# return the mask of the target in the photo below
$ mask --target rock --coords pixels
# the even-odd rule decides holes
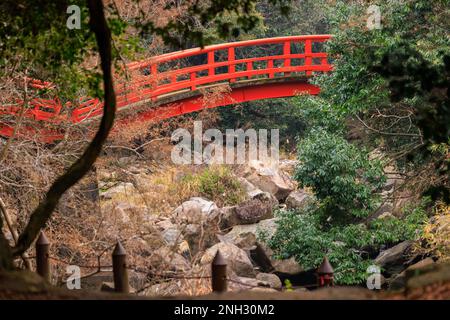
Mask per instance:
[[[236,206],[222,208],[219,223],[221,229],[227,229],[236,225],[253,224],[265,219],[269,219],[273,217],[273,208],[277,205],[277,201],[270,194],[263,192],[259,192],[254,195],[253,199],[247,200]]]
[[[186,272],[191,268],[190,264],[183,256],[176,252],[172,251],[167,247],[158,248],[150,258],[150,262],[152,269],[170,271]]]
[[[410,259],[409,252],[412,245],[412,241],[405,241],[400,243],[393,247],[383,251],[377,256],[374,263],[384,269],[388,274],[393,274],[398,273],[405,269],[404,264]]]
[[[408,274],[412,275],[415,271],[430,265],[434,263],[434,260],[431,258],[427,258],[425,259],[420,261],[410,266],[405,270],[399,274],[394,277],[390,282],[389,280],[389,289],[392,290],[399,290],[404,288],[406,284],[406,275]]]
[[[245,189],[247,193],[249,193],[255,190],[258,190],[255,186],[246,179],[242,177],[238,177],[237,179],[244,188]]]
[[[130,194],[137,193],[137,191],[133,184],[128,182],[126,183],[122,182],[112,187],[105,191],[100,190],[100,197],[103,199],[111,199],[115,196],[119,195],[120,194],[126,194],[124,195]]]
[[[303,272],[303,268],[297,263],[294,257],[292,257],[288,259],[278,260],[272,259],[272,264],[274,268],[274,272],[281,273],[289,275],[294,275]]]
[[[246,179],[254,185],[263,191],[268,192],[275,196],[279,200],[284,200],[295,188],[295,184],[290,178],[287,174],[282,171],[274,169],[273,167],[268,167],[264,165],[261,161],[250,161],[249,169],[246,175]]]
[[[130,156],[126,157],[122,157],[118,159],[118,165],[121,166],[126,166],[131,164],[137,160],[137,157],[135,156]]]
[[[279,170],[281,170],[291,176],[293,176],[296,168],[299,162],[297,161],[299,160],[282,159],[284,160],[280,160],[279,165]]]
[[[380,206],[376,211],[374,215],[376,217],[380,216],[386,213],[391,213],[393,209],[393,204],[390,202],[386,202]]]
[[[442,289],[444,289],[447,283],[447,289],[450,282],[450,262],[444,262],[442,263],[431,263],[425,266],[406,272],[406,290],[408,299],[423,299],[425,292],[426,294],[426,299],[441,299],[446,296]]]
[[[245,290],[264,289],[271,289],[270,284],[271,283],[253,278],[245,277],[232,277],[232,281],[229,281],[229,286],[231,291],[241,291]]]
[[[228,241],[236,245],[241,248],[245,249],[249,249],[255,246],[257,242],[258,235],[263,234],[270,238],[272,237],[276,230],[276,217],[271,219],[262,220],[258,223],[245,225],[237,225],[233,227],[231,231],[224,236],[225,241]]]
[[[278,205],[278,201],[273,195],[268,192],[265,192],[261,190],[257,189],[256,189],[248,193],[249,198],[253,200],[259,200],[272,206],[272,208]]]
[[[266,292],[271,293],[269,292],[276,293],[278,292],[278,290],[272,288],[262,287],[254,287],[250,289],[250,291],[261,292]]]
[[[231,243],[221,242],[206,250],[206,251],[202,257],[200,263],[203,264],[210,264],[212,261],[217,251],[220,250],[220,252],[227,262],[228,267],[232,270],[239,276],[249,277],[253,277],[255,273],[253,266],[246,252]]]
[[[179,294],[180,290],[180,286],[174,281],[170,281],[172,282],[165,282],[157,284],[154,285],[150,287],[145,291],[145,295],[150,296],[173,296]]]
[[[222,208],[220,217],[220,221],[219,225],[221,230],[226,230],[236,225],[249,224],[256,223],[261,220],[266,219],[273,217],[272,208],[268,206],[257,200],[250,200],[242,203],[238,206],[226,207]]]
[[[270,284],[270,287],[281,291],[282,285],[280,278],[277,275],[268,273],[258,273],[256,277],[257,280],[260,280]]]
[[[219,210],[217,206],[214,202],[198,197],[194,197],[189,200],[183,203],[178,207],[174,211],[172,215],[176,221],[189,224],[198,223],[202,224],[204,223],[213,221],[218,218],[219,214]]]
[[[191,255],[194,256],[198,253],[212,246],[218,242],[216,234],[217,230],[214,226],[203,225],[197,224],[189,224],[183,227],[184,239],[188,242],[191,251]]]
[[[156,223],[155,225],[160,232],[162,238],[167,245],[172,247],[173,246],[180,243],[185,240],[184,239],[182,233],[178,226],[173,223],[170,220],[166,219]]]
[[[303,190],[296,190],[292,192],[291,192],[287,198],[286,198],[285,202],[288,209],[302,209],[306,207],[309,204],[313,202],[313,196],[307,193]]]

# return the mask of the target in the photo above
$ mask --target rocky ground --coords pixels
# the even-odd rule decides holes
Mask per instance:
[[[315,198],[306,190],[299,189],[291,177],[296,164],[296,160],[282,160],[277,169],[256,161],[234,171],[235,177],[245,191],[245,199],[235,205],[220,205],[204,197],[194,195],[183,201],[177,202],[183,196],[172,192],[170,184],[160,175],[161,167],[152,167],[129,158],[120,158],[121,168],[114,170],[98,167],[97,174],[104,231],[112,237],[127,239],[125,244],[132,264],[140,267],[130,271],[130,284],[140,296],[204,295],[210,293],[210,264],[217,251],[221,252],[228,264],[229,291],[285,292],[284,280],[289,279],[293,286],[289,289],[295,292],[305,292],[313,288],[316,282],[314,270],[305,270],[293,259],[276,260],[273,253],[260,239],[260,234],[271,235],[276,231],[276,218],[273,212],[278,208],[300,208]],[[435,264],[431,257],[423,260],[411,253],[411,242],[403,242],[382,251],[374,261],[386,271],[382,277],[383,289],[403,290],[406,284],[407,272]],[[107,271],[84,280],[85,287],[97,290],[111,290],[112,274]],[[383,205],[372,215],[372,219],[381,218],[395,213],[395,204],[386,200]],[[390,175],[384,189],[384,195],[386,199],[399,182],[401,177]],[[183,180],[186,172],[163,168],[166,173],[170,172],[171,183]]]

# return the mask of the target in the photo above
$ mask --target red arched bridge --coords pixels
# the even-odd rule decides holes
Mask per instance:
[[[320,88],[309,83],[308,79],[315,73],[332,71],[332,67],[328,62],[327,53],[323,51],[320,44],[330,39],[331,35],[308,35],[270,38],[220,44],[168,53],[142,61],[129,63],[125,68],[125,75],[117,75],[115,79],[118,113],[125,116],[120,121],[130,121],[130,117],[139,120],[159,120],[205,109],[253,100],[287,97],[299,94],[319,94]],[[56,128],[63,123],[86,123],[101,116],[103,111],[103,102],[95,98],[81,98],[75,103],[69,102],[62,104],[59,98],[34,98],[28,102],[26,109],[22,109],[23,101],[17,101],[13,104],[0,107],[0,114],[5,120],[0,121],[0,135],[11,137],[14,132],[14,118],[20,116],[38,122],[44,127]],[[15,134],[37,135],[40,139],[48,142],[62,138],[62,129],[42,130],[28,128],[22,133]],[[30,79],[28,84],[35,89],[50,89],[55,86],[48,82]]]

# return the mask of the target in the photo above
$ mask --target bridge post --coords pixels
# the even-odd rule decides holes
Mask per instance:
[[[270,60],[267,61],[267,67],[268,69],[272,69],[274,66],[274,61],[270,59]],[[273,71],[269,71],[269,78],[274,78],[274,73]]]
[[[312,52],[312,41],[310,40],[305,40],[305,48],[304,52],[305,56],[305,66],[307,67],[312,66],[312,56],[311,58]],[[306,75],[308,76],[312,75],[312,71],[306,71]]]
[[[190,81],[193,82],[196,80],[196,72],[191,72],[190,75]],[[197,89],[195,84],[191,85],[191,90],[193,91]]]
[[[208,71],[208,75],[211,76],[215,75],[215,68],[211,66],[214,64],[214,50],[208,52],[208,63],[209,67]]]
[[[251,62],[247,62],[246,65],[246,70],[249,71],[253,70],[253,62],[249,61]],[[252,75],[251,77],[250,75],[246,78],[251,79]]]
[[[158,77],[157,73],[158,73],[157,65],[155,64],[151,64],[150,68],[151,72],[152,79],[151,80],[151,86],[152,90],[155,90],[158,86]],[[151,96],[152,99],[156,99],[156,97]]]
[[[286,41],[284,44],[283,51],[283,55],[288,56],[291,54],[291,43],[290,41]],[[285,57],[284,63],[284,67],[290,67],[291,65],[291,61],[290,57],[286,58]],[[284,74],[285,76],[289,76],[290,74],[290,72],[285,72]]]
[[[228,62],[229,60],[228,73],[230,74],[234,74],[235,72],[235,66],[234,62],[235,58],[235,51],[234,47],[230,47],[228,50]],[[236,78],[231,78],[230,81],[230,83],[236,82]]]

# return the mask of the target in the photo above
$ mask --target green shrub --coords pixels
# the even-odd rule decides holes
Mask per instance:
[[[343,226],[324,227],[317,213],[318,208],[311,207],[298,211],[281,211],[277,212],[278,219],[277,224],[277,230],[271,238],[262,233],[258,234],[259,238],[267,243],[274,251],[276,258],[283,259],[294,256],[301,266],[306,269],[317,268],[326,254],[335,270],[335,283],[349,285],[362,284],[365,280],[367,267],[373,263],[370,256],[370,252],[377,251],[384,245],[393,245],[401,241],[417,239],[420,235],[427,218],[425,209],[426,201],[420,205],[406,210],[402,219],[392,217],[375,220],[367,225],[363,224],[351,224]]]
[[[326,131],[321,128],[311,130],[310,134],[298,143],[298,156],[299,164],[296,169],[295,178],[302,187],[310,187],[321,202],[323,211],[327,216],[332,215],[334,219],[348,221],[348,218],[365,217],[374,208],[378,198],[375,192],[384,184],[385,178],[380,161],[374,160],[369,160],[367,152],[353,145],[338,135]]]
[[[189,174],[184,177],[181,183],[189,186],[189,189],[215,202],[220,206],[231,205],[237,204],[245,200],[246,194],[243,187],[229,168],[224,166],[209,166],[201,172],[197,174]]]

